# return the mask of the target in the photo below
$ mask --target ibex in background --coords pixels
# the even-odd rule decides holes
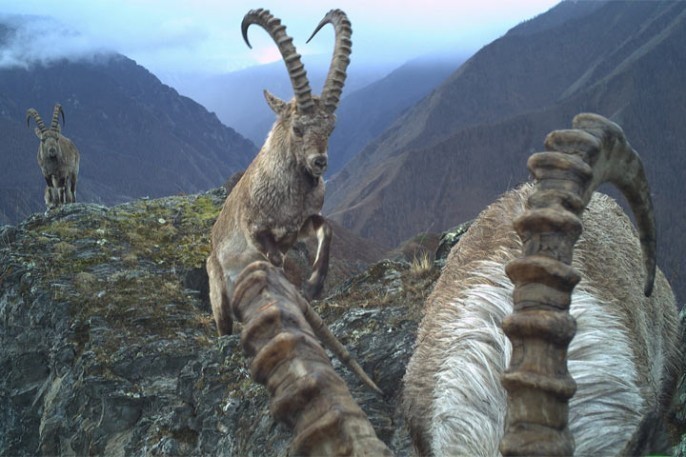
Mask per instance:
[[[55,104],[50,129],[46,128],[45,124],[36,110],[32,108],[28,109],[26,118],[28,126],[32,117],[37,125],[35,132],[40,141],[37,158],[40,167],[47,184],[44,195],[44,200],[49,210],[62,204],[76,202],[75,196],[80,157],[79,152],[71,140],[61,134],[59,122],[60,114],[64,124],[64,113],[60,104]]]
[[[674,295],[655,262],[655,228],[649,191],[640,160],[617,125],[597,115],[583,114],[575,117],[572,130],[553,131],[546,139],[547,152],[533,155],[528,164],[538,182],[512,190],[482,212],[452,251],[441,276],[427,302],[415,349],[404,378],[403,407],[418,455],[572,455],[575,446],[578,455],[637,455],[665,445],[662,426],[680,368],[679,333]],[[235,295],[237,316],[245,320],[243,347],[250,358],[253,378],[269,388],[273,416],[294,428],[293,452],[298,455],[390,455],[316,343],[303,317],[308,307],[279,271],[262,262],[250,265],[239,278]],[[604,180],[616,184],[627,197],[635,213],[640,233],[639,238],[621,208],[607,196],[592,193]],[[500,325],[516,343],[514,349]]]
[[[264,9],[251,10],[244,18],[241,26],[243,38],[250,47],[246,32],[251,24],[257,24],[266,30],[277,45],[286,65],[295,94],[293,101],[285,102],[264,90],[267,103],[276,114],[277,118],[262,148],[228,196],[211,233],[211,251],[206,263],[209,279],[211,304],[219,335],[231,334],[233,321],[230,301],[237,275],[251,262],[265,260],[281,268],[286,253],[298,239],[314,236],[319,240],[312,274],[304,286],[304,294],[309,301],[320,292],[328,271],[330,245],[332,234],[330,226],[320,214],[325,192],[323,176],[327,166],[327,144],[335,123],[335,115],[344,83],[351,50],[351,25],[345,14],[339,10],[332,10],[320,22],[310,39],[326,24],[332,24],[335,31],[335,45],[331,65],[320,97],[311,95],[311,89],[300,57],[280,21]],[[315,327],[320,338],[369,385],[378,389],[330,332],[319,320],[319,328]],[[315,312],[310,310],[309,316],[316,316]]]
[[[620,127],[599,116],[585,113],[574,118],[573,129],[552,132],[545,140],[548,152],[533,155],[528,164],[538,181],[536,187],[527,184],[504,195],[482,213],[451,252],[441,276],[427,302],[416,345],[405,376],[403,407],[417,451],[422,455],[568,455],[575,451],[580,455],[636,455],[666,447],[663,422],[674,389],[680,361],[677,310],[673,293],[663,274],[655,266],[655,228],[650,193],[640,159],[627,142]],[[638,238],[628,217],[610,197],[592,192],[605,180],[617,185],[632,206],[640,231]],[[519,260],[523,247],[526,257]]]

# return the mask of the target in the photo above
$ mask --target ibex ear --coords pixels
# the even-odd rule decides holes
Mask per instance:
[[[270,107],[277,115],[281,115],[287,107],[287,103],[272,94],[268,91],[264,89],[264,95],[267,102]]]
[[[41,131],[37,126],[34,130],[35,133],[38,138],[41,139],[42,137]]]

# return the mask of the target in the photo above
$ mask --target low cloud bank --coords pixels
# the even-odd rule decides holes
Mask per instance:
[[[0,68],[27,68],[33,65],[48,65],[60,60],[86,60],[113,54],[112,50],[94,43],[85,36],[65,26],[52,18],[41,16],[15,15],[0,15]]]

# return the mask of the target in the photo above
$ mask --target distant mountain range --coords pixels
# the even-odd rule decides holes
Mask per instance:
[[[412,60],[394,70],[384,77],[358,90],[346,90],[337,113],[337,124],[329,142],[329,176],[335,175],[345,164],[356,156],[368,143],[386,130],[396,119],[439,85],[466,60],[466,57],[452,56],[427,56]]]
[[[634,2],[566,2],[515,28],[474,55],[435,90],[398,119],[330,181],[324,214],[357,233],[390,248],[420,232],[436,232],[472,218],[502,192],[529,178],[525,164],[530,153],[541,149],[545,135],[553,129],[568,128],[574,114],[584,111],[597,112],[619,123],[643,158],[652,187],[658,222],[660,263],[683,300],[686,295],[680,276],[686,269],[686,252],[681,232],[686,223],[682,202],[686,189],[686,139],[681,133],[686,131],[686,53],[686,2],[656,1]]]
[[[232,173],[244,169],[255,155],[257,148],[253,143],[226,126],[199,104],[163,84],[153,75],[130,59],[120,55],[101,55],[88,60],[74,61],[62,60],[47,66],[0,68],[0,130],[4,139],[0,144],[0,223],[15,223],[31,213],[44,210],[43,195],[44,182],[36,160],[38,140],[26,123],[26,110],[34,106],[48,123],[56,101],[62,104],[66,117],[63,133],[73,141],[82,153],[77,193],[77,200],[112,204],[143,196],[155,197],[181,193],[193,193],[221,185]],[[0,40],[13,32],[9,27],[0,25]]]
[[[222,122],[231,126],[256,144],[261,145],[275,120],[275,116],[266,103],[263,94],[265,89],[285,100],[290,100],[293,96],[293,89],[283,61],[274,62],[217,75],[165,75],[179,92],[192,98],[215,113]],[[382,78],[395,68],[388,64],[372,64],[360,65],[355,60],[353,43],[352,62],[348,72],[343,97]],[[330,56],[316,55],[310,55],[302,57],[313,94],[320,94],[330,63]]]
[[[436,87],[467,58],[458,56],[434,55],[414,59],[394,69],[387,64],[358,63],[353,52],[341,102],[337,113],[337,124],[329,143],[330,162],[327,176],[333,176],[372,139],[382,133],[400,114],[420,100]],[[170,77],[177,89],[216,113],[220,120],[253,141],[261,146],[276,117],[264,100],[263,93],[264,88],[287,101],[293,97],[291,83],[283,62],[278,62],[252,67],[218,76]],[[307,56],[303,58],[313,93],[320,94],[328,69],[330,56]]]
[[[344,227],[389,250],[420,233],[438,232],[470,219],[504,191],[528,179],[525,163],[530,153],[540,149],[547,131],[568,127],[573,116],[580,111],[594,111],[620,123],[645,162],[652,186],[659,227],[659,261],[681,297],[686,297],[686,285],[680,287],[679,274],[686,270],[686,251],[679,232],[686,224],[686,214],[680,206],[685,189],[686,141],[679,133],[686,130],[686,54],[686,2],[654,1],[567,1],[516,27],[463,63],[463,58],[414,61],[397,69],[355,68],[354,55],[330,148],[331,163],[325,214]],[[266,88],[285,99],[293,93],[282,62],[221,77],[206,86],[209,109],[231,117],[257,139],[254,143],[222,124],[216,114],[160,82],[155,76],[123,55],[111,55],[76,61],[58,61],[46,66],[0,69],[0,129],[4,139],[0,147],[0,223],[13,223],[44,207],[42,200],[43,181],[35,157],[38,141],[25,122],[26,109],[33,106],[48,118],[56,101],[63,104],[67,120],[64,132],[81,149],[82,159],[78,193],[79,200],[112,204],[138,197],[190,193],[215,187],[249,163],[274,119],[260,93]],[[319,92],[327,66],[308,57],[313,92]],[[0,25],[0,44],[12,34],[11,28]]]
[[[82,154],[77,200],[112,204],[143,196],[157,197],[177,193],[191,193],[217,186],[233,173],[246,167],[264,140],[275,118],[261,95],[264,88],[285,99],[292,98],[292,88],[282,61],[214,77],[178,78],[168,75],[166,79],[174,81],[175,89],[163,84],[144,68],[122,55],[109,54],[77,59],[52,60],[48,63],[0,68],[0,124],[5,140],[0,146],[0,223],[15,223],[34,212],[43,210],[43,180],[35,159],[38,142],[25,120],[26,108],[35,107],[48,122],[56,101],[63,105],[67,120],[63,133],[75,142]],[[327,175],[332,176],[367,144],[403,112],[427,94],[460,65],[464,58],[434,56],[414,60],[394,70],[389,63],[356,63],[353,58],[338,114],[338,124],[329,144],[331,162]],[[328,69],[329,56],[308,56],[306,61],[313,92],[319,93]],[[38,18],[16,18],[0,24],[0,44],[11,42],[17,23]],[[237,130],[255,139],[254,143],[238,134]],[[176,89],[192,97],[181,96]]]

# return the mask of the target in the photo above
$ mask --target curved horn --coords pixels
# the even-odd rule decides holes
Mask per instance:
[[[33,118],[35,121],[37,126],[41,133],[43,133],[48,130],[47,129],[42,119],[39,114],[34,108],[31,108],[27,110],[26,116],[27,126],[29,126],[30,118]]]
[[[641,159],[628,142],[621,127],[601,116],[589,113],[576,115],[573,121],[573,127],[588,132],[603,142],[603,150],[608,154],[602,154],[594,166],[594,181],[592,185],[595,189],[603,182],[607,181],[615,185],[625,197],[631,208],[636,220],[642,251],[646,276],[644,282],[644,293],[647,297],[651,295],[655,277],[657,252],[656,233],[656,225],[649,185]],[[590,191],[583,201],[588,202],[590,198]]]
[[[63,125],[65,121],[64,117],[64,113],[62,109],[61,104],[57,103],[54,108],[50,129],[54,131],[59,132],[59,117],[61,113]]]
[[[574,443],[568,428],[568,401],[576,390],[576,384],[567,369],[567,348],[576,331],[576,323],[569,313],[572,292],[581,277],[571,266],[574,245],[582,231],[581,214],[598,185],[606,181],[616,184],[630,202],[638,223],[646,270],[645,294],[650,294],[655,273],[655,225],[648,185],[640,159],[628,142],[619,126],[598,115],[583,113],[573,119],[573,130],[562,130],[551,132],[544,143],[549,152],[533,154],[527,163],[537,183],[529,199],[527,211],[513,223],[523,243],[523,257],[509,263],[505,270],[515,286],[513,295],[514,307],[513,314],[504,319],[502,326],[513,346],[510,366],[501,379],[508,394],[508,410],[505,432],[499,447],[503,455],[573,455]]]
[[[254,380],[266,386],[271,396],[270,409],[272,416],[294,430],[295,436],[291,444],[291,455],[345,455],[390,456],[390,452],[383,442],[379,440],[365,414],[352,397],[345,383],[336,373],[303,314],[308,306],[307,302],[287,280],[282,271],[266,262],[253,262],[239,274],[231,303],[235,315],[243,324],[241,343],[250,364],[250,371]]]
[[[351,24],[344,12],[338,9],[335,9],[328,12],[318,25],[310,37],[307,41],[308,43],[325,24],[329,23],[333,25],[335,32],[335,44],[332,59],[327,77],[322,91],[321,98],[327,110],[332,113],[337,109],[347,74],[346,70],[350,62],[350,58],[352,43],[351,39],[352,31]]]
[[[248,29],[251,24],[257,24],[266,30],[276,44],[286,65],[295,95],[299,112],[304,113],[311,112],[314,106],[311,94],[311,90],[304,66],[301,61],[301,58],[292,42],[292,38],[287,35],[285,26],[267,10],[264,9],[250,10],[243,19],[241,26],[242,35],[248,47],[252,48],[248,39],[247,33]]]

